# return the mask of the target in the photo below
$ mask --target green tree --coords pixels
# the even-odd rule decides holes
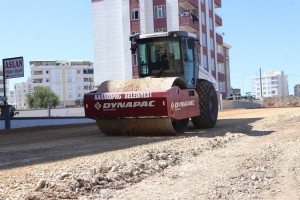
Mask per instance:
[[[27,103],[30,109],[31,108],[47,108],[49,103],[50,103],[51,107],[56,107],[59,103],[59,98],[56,93],[54,93],[51,89],[47,87],[37,86],[36,88],[35,86],[35,91],[31,94],[27,94]]]

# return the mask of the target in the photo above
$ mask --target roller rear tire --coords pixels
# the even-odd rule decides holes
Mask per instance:
[[[217,121],[218,113],[218,100],[216,91],[212,83],[204,80],[199,80],[197,84],[196,90],[199,96],[199,101],[200,115],[195,117],[192,117],[192,121],[193,125],[197,128],[213,128],[215,125]]]

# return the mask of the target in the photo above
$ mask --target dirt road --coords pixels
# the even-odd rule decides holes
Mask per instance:
[[[184,135],[175,137],[108,137],[101,134],[95,124],[57,127],[23,129],[0,132],[0,199],[300,199],[300,107],[295,108],[288,108],[229,110],[220,112],[218,123],[214,129],[206,130],[197,130],[190,127]]]

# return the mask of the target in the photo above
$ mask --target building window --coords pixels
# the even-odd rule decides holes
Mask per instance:
[[[207,55],[203,55],[203,66],[205,69],[209,69],[208,68]]]
[[[89,90],[89,86],[84,86],[83,89],[85,90]]]
[[[56,69],[55,72],[56,75],[60,75],[60,69]]]
[[[132,60],[133,66],[137,66],[138,65],[138,61],[137,58],[138,60],[137,54],[133,54],[132,56]]]
[[[91,82],[89,83],[93,82],[93,78],[83,78],[83,82]]]
[[[223,55],[224,55],[223,52],[223,47],[222,46],[217,44],[217,53],[219,53]]]
[[[160,5],[158,6],[154,6],[154,18],[165,18],[166,16],[166,12],[165,5]]]
[[[209,26],[210,30],[213,30],[213,20],[210,16],[209,21]]]
[[[208,0],[208,4],[209,10],[213,10],[213,1],[212,0]]]
[[[219,87],[219,91],[222,92],[226,92],[226,87],[225,82],[219,81],[221,82],[218,82]]]
[[[215,59],[213,58],[211,58],[211,68],[214,72],[216,70],[215,67]]]
[[[77,70],[77,74],[81,74],[81,70]]]
[[[203,47],[206,47],[207,45],[207,41],[206,34],[204,33],[202,33],[202,43]]]
[[[155,29],[155,32],[166,32],[168,30],[166,28],[163,28],[159,29]]]
[[[138,20],[139,18],[139,9],[137,8],[135,8],[131,10],[131,20]]]
[[[55,80],[55,82],[58,82],[56,83],[61,82],[60,77],[56,77]]]
[[[225,74],[225,72],[224,63],[218,63],[218,72],[224,74]]]
[[[83,69],[83,74],[94,74],[94,70],[92,69]]]
[[[55,89],[58,93],[61,89],[62,88],[58,85],[57,86],[56,84]]]
[[[70,69],[68,69],[67,72],[68,75],[72,75],[72,70]]]
[[[206,16],[204,12],[201,12],[201,21],[202,25],[206,25]]]
[[[67,82],[72,82],[72,77],[67,77]]]
[[[214,39],[212,38],[210,38],[210,47],[213,52],[215,50],[214,45]]]
[[[72,90],[72,85],[68,85],[67,88],[68,90]]]

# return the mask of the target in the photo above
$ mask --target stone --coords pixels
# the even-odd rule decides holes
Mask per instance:
[[[60,180],[64,180],[65,178],[70,176],[72,174],[67,173],[63,173],[59,178]]]
[[[258,178],[255,174],[250,177],[251,179],[251,180],[255,181],[259,179]]]
[[[35,187],[35,191],[39,191],[44,188],[46,184],[46,180],[42,179],[41,179],[38,184],[36,188]]]

